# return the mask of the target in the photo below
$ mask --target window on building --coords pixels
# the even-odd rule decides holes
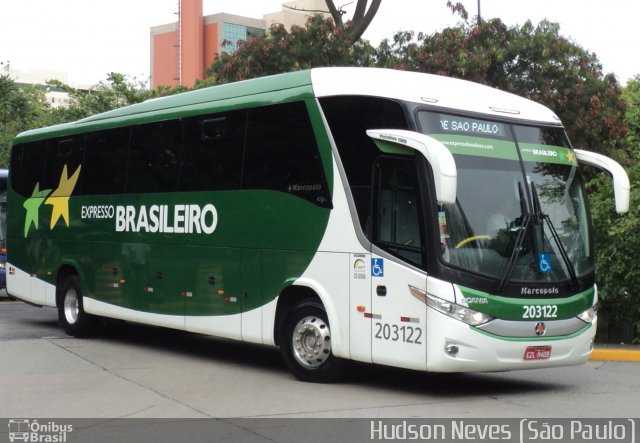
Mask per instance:
[[[262,29],[256,28],[230,23],[224,23],[223,30],[223,50],[229,53],[234,52],[237,48],[237,43],[241,40],[246,41],[253,37],[264,35],[265,31]]]

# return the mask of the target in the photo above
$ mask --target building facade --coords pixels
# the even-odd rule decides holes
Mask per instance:
[[[325,0],[296,0],[283,3],[281,11],[265,14],[264,18],[266,22],[267,29],[275,24],[283,24],[288,30],[293,26],[304,27],[309,17],[314,14],[321,14],[330,17]]]
[[[184,85],[191,88],[198,79],[204,79],[205,71],[213,62],[218,53],[233,52],[237,47],[238,41],[264,34],[272,24],[281,23],[289,29],[294,25],[303,26],[311,14],[322,12],[329,16],[324,0],[298,0],[284,3],[282,11],[264,15],[263,20],[224,13],[203,16],[203,0],[179,0],[179,22],[152,27],[150,35],[151,47],[151,87]]]

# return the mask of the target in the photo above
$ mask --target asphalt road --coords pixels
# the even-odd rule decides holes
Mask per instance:
[[[115,324],[90,339],[69,338],[57,325],[56,310],[49,308],[36,308],[20,302],[1,301],[0,309],[0,417],[23,416],[66,417],[427,417],[625,417],[638,415],[637,394],[640,390],[640,366],[636,363],[610,362],[589,362],[584,366],[485,374],[428,374],[354,363],[343,382],[329,385],[308,384],[297,381],[284,368],[277,350],[171,330],[128,324]]]
[[[358,418],[412,419],[455,418],[470,420],[485,418],[578,417],[605,418],[638,416],[637,396],[640,391],[640,368],[639,363],[590,361],[584,366],[487,374],[429,374],[353,363],[344,381],[324,386],[299,382],[284,368],[277,350],[171,330],[121,323],[113,324],[92,338],[78,339],[68,337],[57,325],[57,312],[50,308],[38,308],[6,299],[0,302],[0,418],[46,417],[50,419],[90,418],[100,420],[117,418],[162,419],[213,419],[233,441],[310,441],[299,436],[326,422],[292,421],[301,429],[287,430],[284,438],[265,438],[265,427],[271,432],[281,431],[282,420],[261,421],[260,419],[323,418],[351,419],[331,421],[328,428],[336,431],[342,426],[366,426]],[[4,434],[0,427],[0,442]]]

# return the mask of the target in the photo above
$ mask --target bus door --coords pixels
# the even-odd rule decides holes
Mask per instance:
[[[376,363],[420,370],[426,369],[426,318],[427,308],[424,301],[415,296],[411,288],[426,291],[426,278],[424,273],[417,270],[423,266],[424,255],[419,206],[420,202],[415,158],[406,156],[382,156],[376,161],[373,178],[372,237],[374,248],[370,261],[371,289],[372,360]]]

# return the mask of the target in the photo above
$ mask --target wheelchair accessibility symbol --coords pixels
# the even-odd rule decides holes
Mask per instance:
[[[372,277],[384,277],[384,259],[376,258],[372,258],[371,261],[371,273]]]
[[[551,272],[551,269],[550,254],[546,253],[539,253],[538,257],[539,271],[542,273],[547,273]]]

